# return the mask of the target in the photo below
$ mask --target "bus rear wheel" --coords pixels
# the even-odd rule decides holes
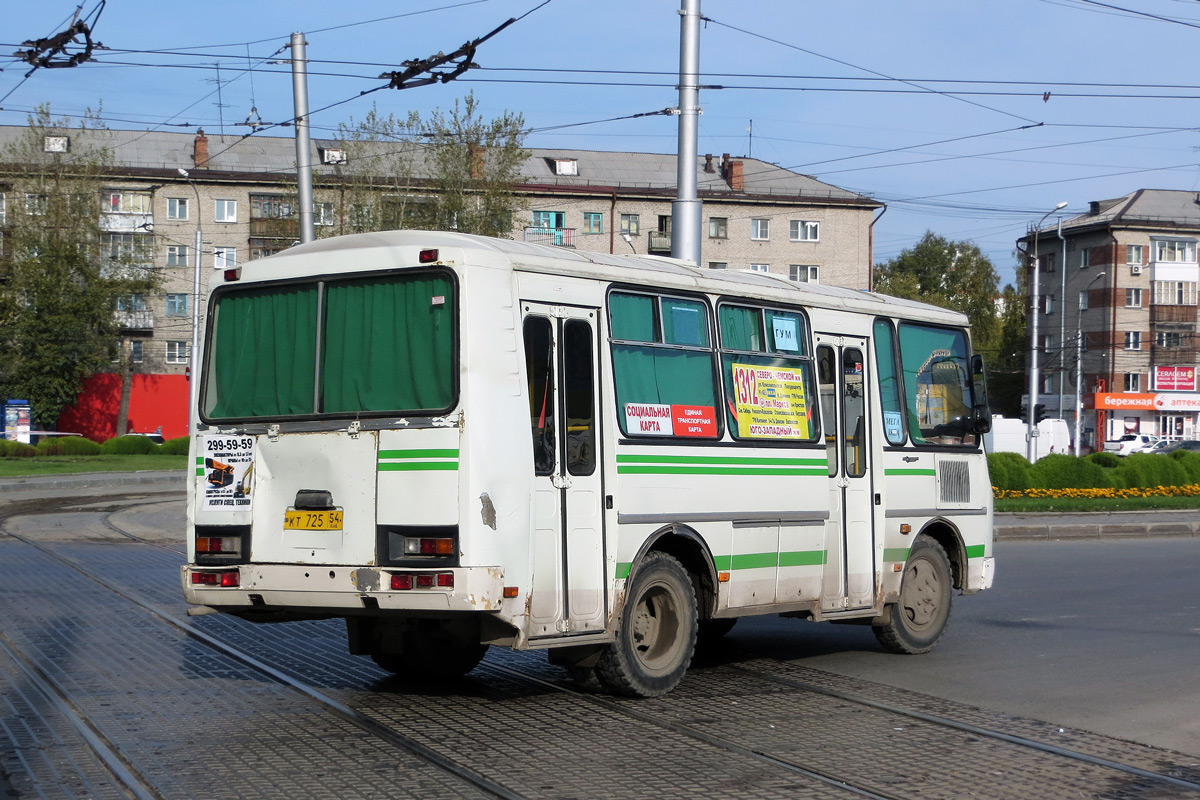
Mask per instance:
[[[953,590],[951,569],[948,557],[940,544],[926,534],[917,535],[909,554],[902,578],[899,601],[891,607],[888,623],[872,627],[877,639],[889,651],[901,654],[918,654],[930,651],[944,632],[950,616]]]
[[[399,653],[377,650],[371,653],[372,660],[381,668],[400,676],[433,680],[441,680],[457,678],[467,674],[477,666],[486,654],[489,646],[478,642],[439,634],[435,631],[417,629],[406,631],[403,635],[403,652]]]
[[[692,581],[680,562],[666,553],[652,552],[636,568],[628,584],[615,641],[602,655],[596,667],[597,674],[604,686],[612,692],[631,696],[650,697],[667,693],[679,683],[690,664],[697,638],[697,606]]]

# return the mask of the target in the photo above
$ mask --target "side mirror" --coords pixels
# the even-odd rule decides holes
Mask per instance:
[[[991,415],[989,406],[985,405],[978,405],[973,408],[973,432],[980,435],[985,434],[991,431]]]
[[[983,434],[991,431],[991,415],[988,400],[985,368],[982,356],[974,354],[971,359],[972,391],[974,400],[973,407],[973,431],[978,434]]]

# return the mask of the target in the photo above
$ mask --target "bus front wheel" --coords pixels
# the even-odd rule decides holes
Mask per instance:
[[[942,635],[950,617],[953,588],[950,563],[943,548],[932,537],[922,534],[917,536],[909,553],[902,579],[899,601],[891,607],[888,623],[872,627],[877,638],[888,651],[903,654],[916,654],[929,652]]]
[[[620,618],[615,642],[601,656],[596,668],[600,681],[612,692],[632,696],[651,697],[667,693],[679,683],[690,664],[697,638],[697,606],[692,581],[679,561],[666,553],[650,552],[635,570],[626,587],[625,602]]]

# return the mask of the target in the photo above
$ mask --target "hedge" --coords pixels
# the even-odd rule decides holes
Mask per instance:
[[[144,455],[154,453],[158,445],[147,436],[127,435],[110,439],[101,444],[101,449],[104,454],[129,455]]]
[[[1050,490],[1099,490],[1097,496],[1103,495],[1103,490],[1129,491],[1152,490],[1164,487],[1188,487],[1200,484],[1200,453],[1180,450],[1167,454],[1135,454],[1122,458],[1109,453],[1097,453],[1081,458],[1064,454],[1050,454],[1031,465],[1017,453],[991,453],[987,457],[991,481],[998,497],[1007,492]]]

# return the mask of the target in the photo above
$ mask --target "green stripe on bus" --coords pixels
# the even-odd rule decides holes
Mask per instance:
[[[827,563],[828,552],[824,550],[810,551],[781,552],[779,555],[779,567],[813,566],[824,565]]]
[[[906,547],[902,548],[885,548],[883,554],[883,560],[886,562],[904,562],[908,559],[909,548]]]
[[[444,470],[458,470],[458,464],[455,460],[451,462],[382,462],[378,464],[378,471],[421,471]]]
[[[619,580],[626,579],[630,573],[632,564],[631,562],[623,562],[616,565],[615,578]]]
[[[199,466],[203,466],[204,461],[204,457],[202,456],[197,456],[196,459],[196,465]]]
[[[458,458],[460,453],[459,449],[406,449],[404,450],[380,450],[378,454],[378,459],[403,459],[426,458]]]
[[[828,560],[828,551],[822,550],[812,551],[788,551],[777,553],[759,553],[728,556],[714,556],[714,565],[718,571],[724,571],[781,567],[818,566],[826,564]]]
[[[937,475],[935,469],[885,469],[885,475],[933,476]]]
[[[781,465],[826,467],[828,463],[827,458],[744,457],[722,456],[653,455],[618,455],[616,459],[618,463],[679,464],[698,464],[727,465],[733,464],[750,465]]]
[[[968,559],[975,558],[982,558],[985,554],[985,545],[966,546],[966,555]]]
[[[827,468],[809,469],[782,467],[744,467],[640,465],[618,466],[618,474],[677,474],[708,475],[754,475],[827,476]]]
[[[199,476],[203,476],[204,472],[204,468],[201,466],[196,468],[196,475]]]

